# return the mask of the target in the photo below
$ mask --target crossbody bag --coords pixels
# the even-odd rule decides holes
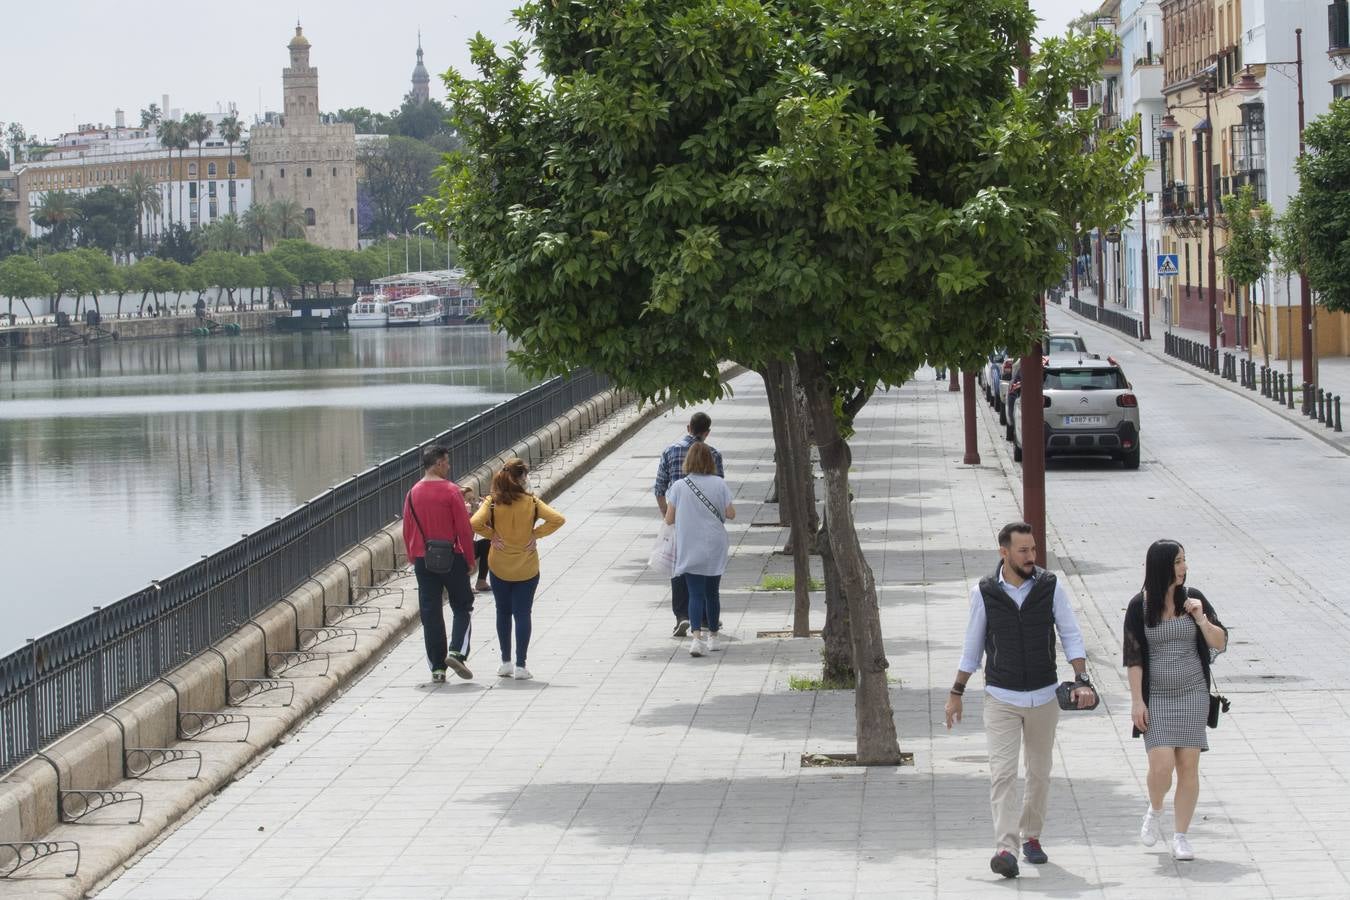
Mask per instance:
[[[455,542],[437,539],[429,539],[415,510],[410,491],[408,499],[409,507],[417,527],[423,538],[425,547],[424,564],[426,570],[434,574],[445,574],[451,571],[457,551]]]
[[[717,509],[712,503],[694,483],[687,475],[684,479],[685,484],[692,490],[695,495],[705,506],[721,523],[725,524],[725,518],[723,512]]]

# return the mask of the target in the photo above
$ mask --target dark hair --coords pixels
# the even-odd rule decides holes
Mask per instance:
[[[998,543],[1000,547],[1007,548],[1011,546],[1011,538],[1013,533],[1026,534],[1034,534],[1033,530],[1031,525],[1025,522],[1018,521],[1007,523],[1001,530],[998,535]]]
[[[715,460],[709,447],[701,442],[696,442],[688,448],[682,467],[685,474],[695,474],[716,475],[716,470]]]
[[[692,434],[696,436],[700,436],[708,434],[711,429],[712,421],[709,415],[701,411],[693,414],[689,423],[689,429]]]
[[[1146,625],[1156,627],[1161,620],[1164,601],[1175,575],[1175,564],[1177,557],[1185,550],[1181,544],[1173,540],[1163,539],[1154,542],[1148,549],[1146,556],[1145,575],[1143,587]],[[1183,614],[1187,592],[1183,582],[1173,593],[1174,615],[1179,616]]]
[[[425,450],[422,455],[422,465],[424,470],[429,470],[443,459],[448,458],[450,454],[450,449],[442,445],[435,445]]]
[[[493,477],[491,489],[492,500],[496,504],[505,506],[510,504],[520,497],[526,494],[525,481],[528,474],[528,465],[522,460],[518,458],[510,458],[505,464]]]

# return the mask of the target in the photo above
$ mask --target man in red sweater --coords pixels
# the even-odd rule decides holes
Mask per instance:
[[[434,682],[444,682],[447,666],[466,680],[473,677],[465,662],[469,650],[474,595],[470,583],[469,572],[474,560],[474,536],[459,486],[449,480],[450,464],[448,447],[434,446],[423,453],[424,477],[409,490],[403,509],[403,535],[408,559],[412,560],[418,585],[420,614],[428,660]],[[427,540],[449,541],[455,544],[453,563],[448,573],[429,572],[425,564]],[[442,603],[447,593],[453,616],[451,633],[448,647]]]

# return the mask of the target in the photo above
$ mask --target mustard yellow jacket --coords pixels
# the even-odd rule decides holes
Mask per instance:
[[[478,536],[487,538],[498,537],[504,545],[502,548],[492,547],[489,552],[488,563],[490,571],[499,578],[510,581],[525,581],[539,575],[539,559],[533,541],[553,533],[563,526],[566,518],[545,503],[528,493],[509,505],[495,505],[491,497],[484,500],[469,522]]]

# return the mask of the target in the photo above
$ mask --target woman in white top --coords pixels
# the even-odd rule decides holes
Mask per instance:
[[[684,478],[672,483],[666,494],[667,506],[665,521],[675,527],[675,576],[684,576],[688,588],[691,643],[689,650],[691,656],[700,657],[715,649],[720,613],[719,586],[727,563],[729,541],[724,522],[736,516],[730,493],[724,479],[716,474],[716,465],[710,449],[703,442],[695,442],[689,448],[683,464]]]

